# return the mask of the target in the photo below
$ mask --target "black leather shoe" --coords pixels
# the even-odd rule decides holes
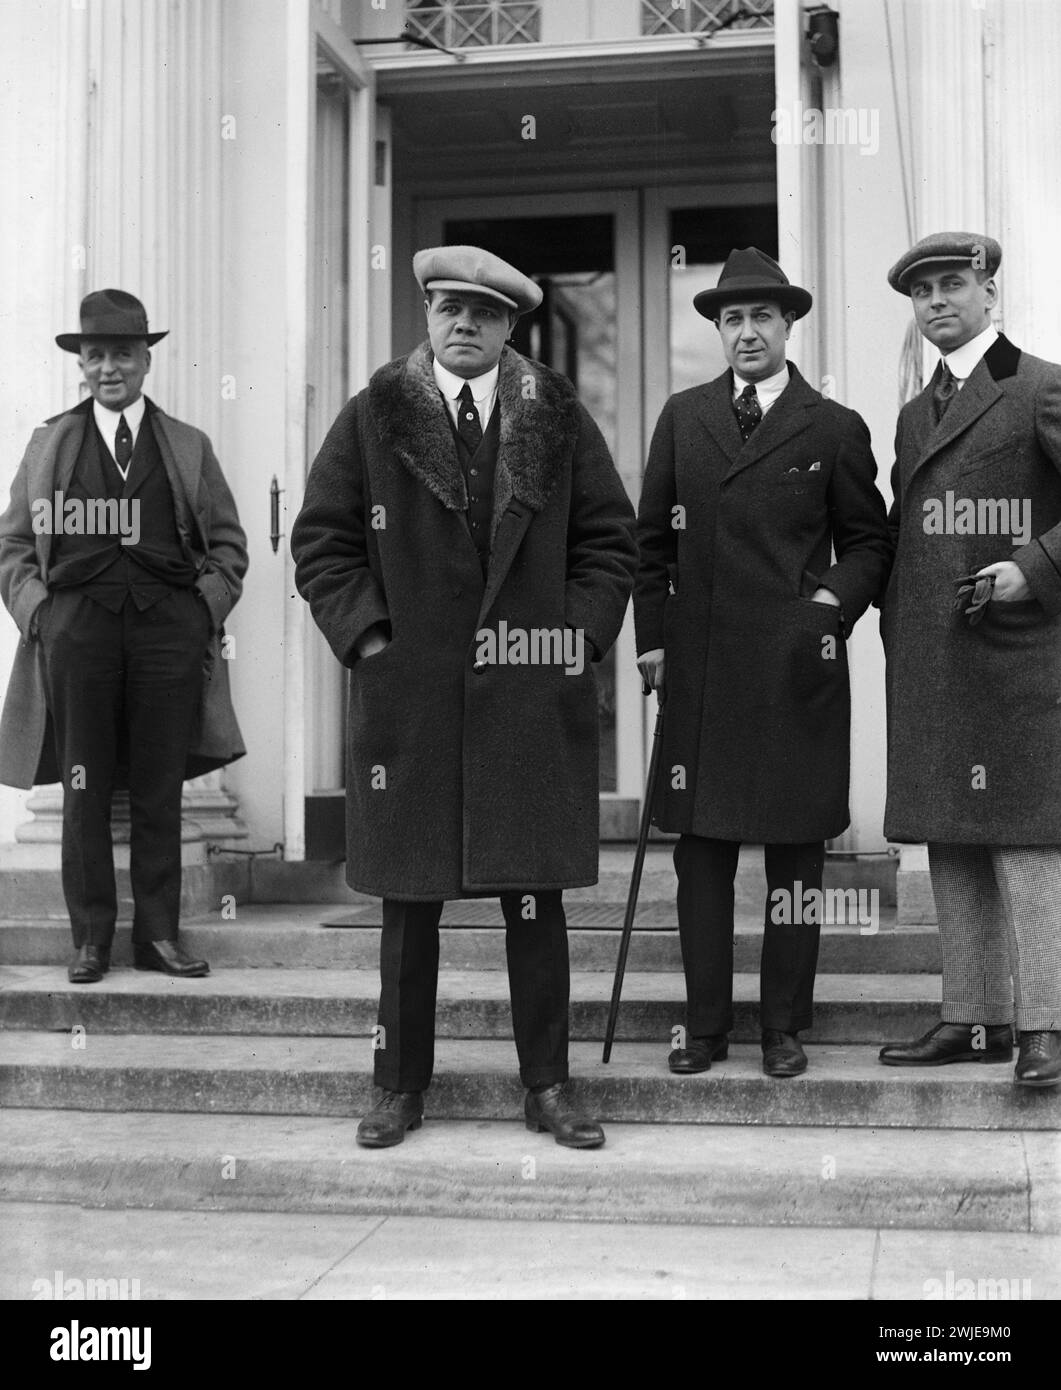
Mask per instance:
[[[1051,1086],[1061,1083],[1061,1031],[1037,1030],[1033,1031],[1021,1031],[1019,1035],[1019,1055],[1015,1073],[1015,1081],[1019,1084],[1031,1086]]]
[[[806,1055],[796,1036],[776,1030],[763,1030],[761,1041],[763,1056],[762,1068],[765,1074],[779,1078],[795,1077],[806,1070],[808,1063]]]
[[[421,1092],[399,1092],[383,1089],[381,1098],[374,1108],[363,1117],[359,1124],[356,1139],[360,1146],[371,1148],[384,1148],[402,1143],[407,1130],[416,1130],[421,1127],[423,1114],[423,1098]]]
[[[979,1025],[940,1023],[920,1038],[908,1044],[887,1045],[880,1050],[879,1059],[886,1066],[932,1066],[965,1061],[991,1063],[1006,1063],[1012,1059],[1012,1029],[1010,1025]],[[974,1028],[983,1028],[983,1047],[975,1047]]]
[[[176,977],[189,978],[203,977],[210,974],[208,962],[190,957],[175,939],[134,945],[134,964],[137,969],[160,971]]]
[[[550,1131],[559,1145],[575,1148],[595,1148],[604,1144],[605,1136],[602,1128],[596,1121],[570,1106],[564,1094],[563,1085],[558,1083],[539,1091],[528,1091],[525,1102],[525,1114],[526,1128],[532,1132]]]
[[[71,983],[83,984],[100,982],[110,967],[110,947],[85,944],[78,949],[68,968],[68,978]]]
[[[690,1039],[688,1047],[675,1049],[670,1052],[668,1059],[668,1065],[671,1072],[677,1074],[695,1074],[709,1070],[712,1062],[726,1059],[728,1052],[728,1035],[722,1034]]]

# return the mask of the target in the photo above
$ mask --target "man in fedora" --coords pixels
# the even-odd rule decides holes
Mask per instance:
[[[1010,343],[993,325],[1001,247],[984,234],[947,232],[930,235],[911,248],[888,273],[889,285],[911,300],[916,325],[942,357],[925,390],[902,408],[897,427],[891,523],[898,541],[895,565],[882,609],[887,665],[889,748],[885,834],[899,842],[927,842],[942,951],[942,1021],[915,1042],[883,1047],[879,1059],[888,1066],[929,1066],[965,1061],[1007,1064],[1012,1058],[1014,1022],[1020,1037],[1015,1082],[1036,1088],[1061,1084],[1061,366],[1034,357]]]
[[[336,656],[349,670],[346,878],[353,888],[382,898],[381,996],[374,1058],[380,1101],[361,1121],[357,1141],[365,1147],[391,1147],[420,1125],[433,1067],[440,914],[445,900],[499,895],[505,922],[512,1019],[528,1128],[549,1131],[561,1145],[587,1149],[604,1143],[603,1130],[567,1097],[569,968],[562,890],[598,880],[598,691],[592,663],[605,656],[619,632],[636,568],[633,511],[601,435],[567,379],[505,345],[519,315],[537,308],[543,293],[533,281],[497,256],[476,247],[446,246],[418,251],[412,268],[425,297],[428,341],[378,372],[338,416],[313,466],[291,540],[298,588]]]
[[[141,394],[154,345],[166,332],[150,332],[144,306],[128,292],[107,289],[88,294],[81,304],[81,331],[57,336],[58,347],[76,354],[90,396],[35,430],[12,485],[10,502],[0,521],[0,595],[22,633],[0,722],[0,781],[20,788],[60,780],[63,785],[62,883],[76,947],[68,978],[77,985],[99,982],[108,970],[117,909],[110,817],[115,785],[128,786],[134,958],[137,968],[186,977],[207,975],[208,964],[190,957],[177,942],[181,887],[181,781],[225,764],[244,752],[228,692],[227,665],[221,654],[221,624],[240,595],[248,554],[235,503],[204,433],[171,417]]]
[[[811,308],[811,294],[790,284],[777,262],[754,247],[731,252],[716,287],[695,296],[694,307],[717,326],[729,369],[714,381],[670,397],[654,432],[637,521],[641,558],[634,598],[638,660],[643,677],[666,698],[662,774],[654,819],[659,828],[681,835],[674,852],[679,926],[688,1003],[684,1045],[673,1049],[668,1062],[673,1073],[702,1072],[727,1055],[732,1009],[734,879],[741,842],[763,843],[768,887],[761,968],[761,1039],[764,1072],[773,1077],[795,1077],[808,1063],[797,1033],[810,1027],[820,925],[824,842],[848,826],[849,686],[845,640],[884,582],[890,559],[889,535],[867,428],[859,415],[812,389],[785,355],[792,324]]]

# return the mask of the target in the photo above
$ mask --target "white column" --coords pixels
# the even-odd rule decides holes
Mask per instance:
[[[146,390],[168,412],[205,430],[216,441],[220,431],[221,387],[220,349],[224,325],[221,205],[221,119],[222,9],[218,0],[85,0],[84,5],[63,4],[58,28],[59,86],[54,113],[56,146],[52,253],[57,273],[50,277],[53,332],[77,328],[79,303],[86,290],[111,286],[129,290],[144,301],[152,330],[167,329],[170,335],[154,347]],[[185,839],[238,840],[246,837],[235,800],[224,788],[222,772],[190,782],[184,792]],[[15,833],[20,843],[54,844],[61,790],[38,790],[28,805],[36,818]],[[56,350],[57,373],[52,412],[77,400],[75,359]],[[120,803],[115,806],[115,839],[122,840]]]

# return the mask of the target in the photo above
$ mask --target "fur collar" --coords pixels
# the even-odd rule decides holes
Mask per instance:
[[[535,512],[543,509],[556,487],[573,453],[580,426],[579,402],[573,386],[563,376],[505,346],[501,358],[498,390],[501,413],[500,441],[495,478],[493,529],[513,498]],[[463,511],[466,505],[463,479],[449,422],[433,375],[431,346],[425,342],[406,358],[389,363],[374,374],[368,388],[372,420],[381,442],[447,509]]]

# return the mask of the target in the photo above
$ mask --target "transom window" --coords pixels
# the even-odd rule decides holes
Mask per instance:
[[[448,48],[463,48],[540,43],[541,0],[413,0],[406,8],[407,27],[413,32]]]
[[[745,29],[774,28],[774,0],[641,0],[641,32],[643,36],[701,33],[710,34],[723,29]]]

